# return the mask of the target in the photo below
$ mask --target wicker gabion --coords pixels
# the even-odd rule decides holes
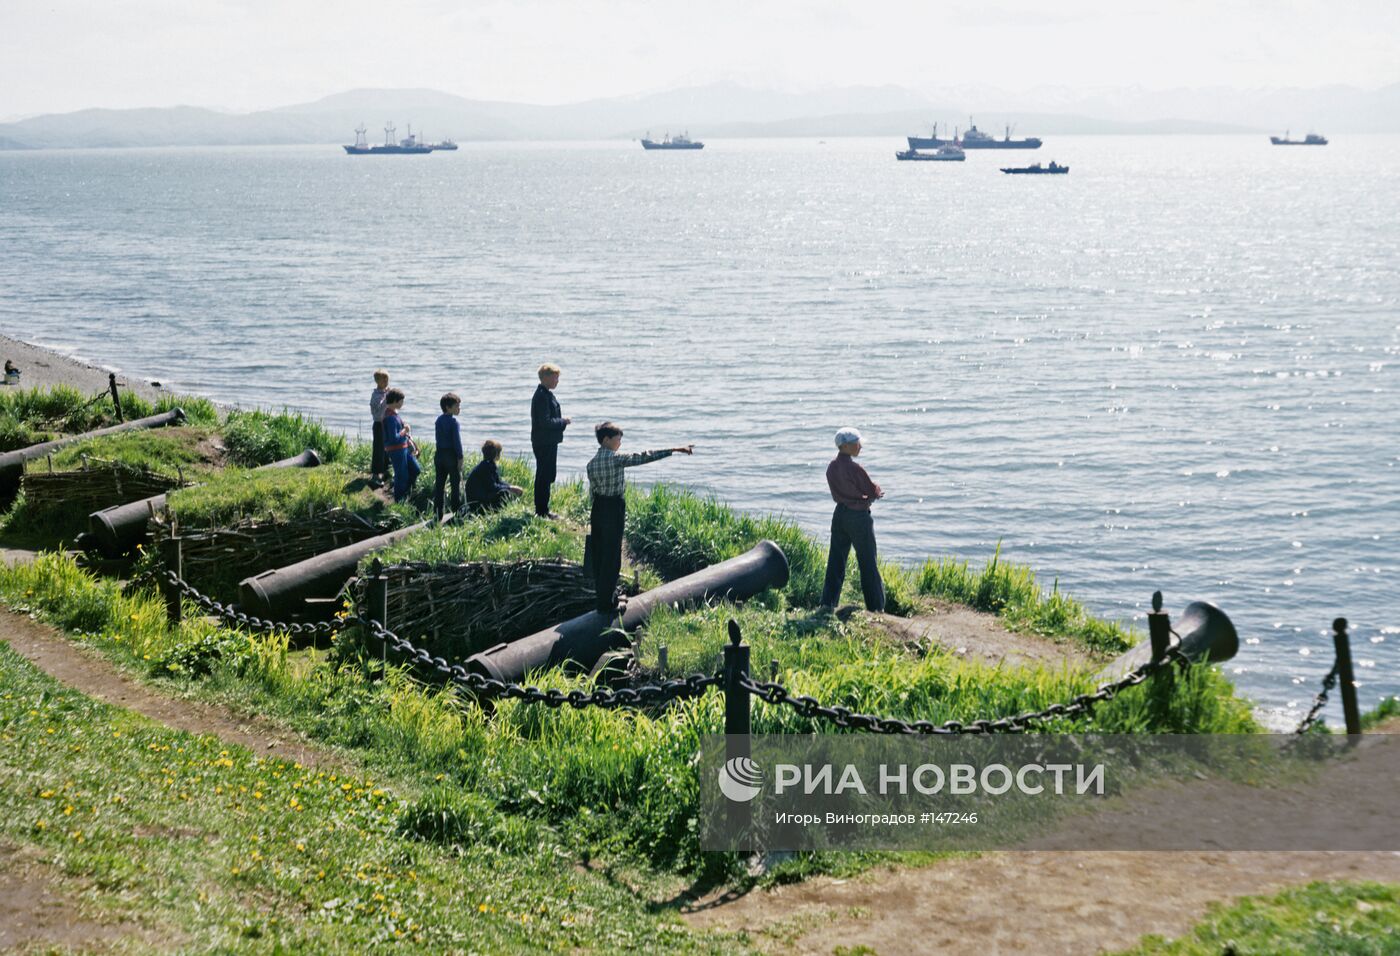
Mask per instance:
[[[82,469],[61,471],[46,470],[43,462],[32,462],[21,479],[21,488],[30,521],[39,522],[51,514],[84,517],[93,512],[167,492],[184,484],[179,477],[166,475],[118,462],[85,457]]]
[[[238,581],[267,570],[283,567],[327,551],[394,530],[392,524],[371,522],[353,512],[337,508],[292,519],[269,520],[245,519],[227,527],[213,528],[177,527],[181,543],[184,579],[206,594],[227,601],[236,599]],[[172,533],[169,520],[159,519],[152,526],[152,549],[155,554]]]
[[[478,562],[448,565],[413,562],[383,568],[388,580],[388,626],[398,635],[456,661],[500,642],[513,640],[590,610],[595,602],[593,580],[579,564],[557,560],[528,560],[513,562]],[[358,608],[366,607],[366,584],[361,578],[352,585],[351,595]]]

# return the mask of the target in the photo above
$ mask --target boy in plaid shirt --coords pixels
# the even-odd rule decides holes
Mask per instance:
[[[587,467],[591,498],[591,538],[598,613],[611,617],[618,610],[615,592],[621,568],[621,551],[625,521],[625,469],[669,457],[672,453],[693,454],[693,445],[681,446],[668,449],[621,454],[619,450],[624,432],[620,427],[609,421],[596,426],[595,432],[600,448]]]

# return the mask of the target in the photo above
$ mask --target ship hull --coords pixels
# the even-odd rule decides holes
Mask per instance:
[[[1001,168],[1001,173],[1013,175],[1050,175],[1067,174],[1070,168],[1066,166],[1053,169],[1045,168],[1038,169],[1024,168]]]
[[[1298,141],[1283,139],[1276,137],[1270,137],[1272,145],[1291,146],[1324,146],[1328,144],[1327,140],[1315,141]]]
[[[641,141],[642,145],[645,150],[699,150],[704,148],[704,143],[697,142],[680,144],[656,142],[645,139]]]
[[[434,149],[428,146],[418,147],[384,146],[364,147],[342,146],[348,155],[414,155],[431,153]]]
[[[958,141],[933,137],[917,137],[911,136],[906,138],[911,150],[933,149],[947,145],[956,145],[965,150],[990,149],[1039,149],[1042,145],[1042,140],[1035,138],[1020,140]]]
[[[901,161],[946,162],[960,162],[965,161],[965,155],[943,155],[924,153],[920,153],[914,150],[896,152],[896,158]]]

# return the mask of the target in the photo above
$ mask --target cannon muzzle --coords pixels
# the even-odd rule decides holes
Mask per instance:
[[[1232,659],[1238,651],[1238,635],[1232,623],[1225,613],[1210,603],[1198,601],[1188,605],[1174,626],[1180,637],[1179,650],[1194,662],[1220,662]],[[1144,641],[1123,654],[1097,675],[1098,682],[1116,680],[1152,659],[1152,649],[1149,642]]]

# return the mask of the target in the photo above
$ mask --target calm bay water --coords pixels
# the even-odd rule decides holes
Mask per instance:
[[[895,140],[713,142],[701,153],[646,153],[634,144],[483,144],[423,157],[347,157],[330,147],[0,153],[0,330],[230,403],[298,407],[354,434],[367,432],[369,370],[383,364],[410,396],[405,416],[427,433],[443,390],[462,394],[464,438],[498,437],[510,453],[528,452],[528,404],[538,362],[559,361],[563,410],[577,422],[560,452],[563,473],[579,472],[594,448],[588,425],[607,416],[625,424],[630,448],[695,441],[698,454],[650,466],[637,477],[692,484],[747,510],[784,512],[824,537],[830,507],[822,475],[838,425],[857,424],[868,437],[863,461],[889,495],[876,512],[882,554],[909,563],[948,553],[982,564],[996,549],[1110,617],[1136,620],[1157,588],[1175,612],[1195,598],[1218,602],[1248,641],[1226,671],[1267,710],[1286,716],[1307,704],[1331,662],[1329,621],[1340,614],[1351,620],[1363,702],[1400,690],[1400,422],[1400,224],[1400,137],[1341,138],[1323,149],[1278,149],[1258,137],[1056,137],[1037,154],[970,154],[965,164],[895,163]],[[1071,164],[1068,177],[1004,177],[995,167],[1034,159]]]

